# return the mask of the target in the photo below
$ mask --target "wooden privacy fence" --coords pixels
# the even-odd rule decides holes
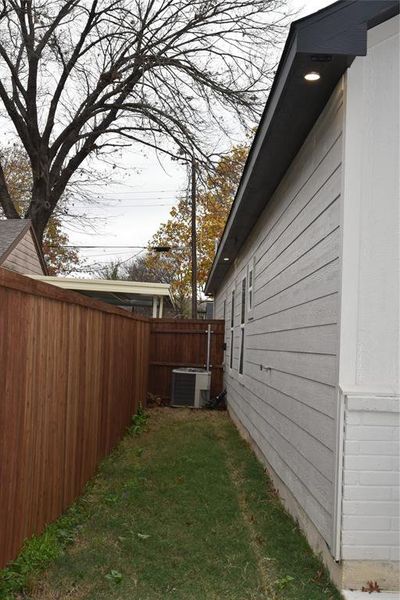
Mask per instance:
[[[211,398],[221,392],[223,388],[224,322],[217,320],[179,320],[162,319],[152,321],[151,326],[150,349],[149,392],[164,399],[169,399],[171,394],[172,370],[179,367],[205,367],[207,359],[207,335],[208,325],[211,325],[211,350],[210,359],[212,375],[211,380]]]
[[[25,539],[42,531],[45,525],[57,518],[80,494],[85,484],[93,475],[100,460],[107,455],[122,437],[140,402],[145,402],[147,391],[169,399],[172,369],[178,367],[205,367],[207,358],[207,328],[211,325],[212,396],[222,391],[222,375],[224,324],[220,321],[202,321],[148,320],[110,306],[0,268],[0,568],[16,557]]]
[[[0,567],[15,558],[25,538],[41,531],[45,525],[60,515],[80,493],[101,459],[110,452],[125,432],[140,401],[145,400],[147,382],[150,324],[148,320],[70,292],[0,269]]]

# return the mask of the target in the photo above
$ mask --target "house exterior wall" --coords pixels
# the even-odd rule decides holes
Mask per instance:
[[[340,82],[323,112],[262,215],[216,296],[216,317],[222,319],[225,305],[226,332],[225,379],[230,410],[245,428],[275,472],[297,501],[327,544],[332,545],[333,529],[336,429],[336,403],[339,291],[340,209],[343,107],[343,90]],[[254,307],[252,311],[246,309],[243,376],[239,373],[241,330],[240,323],[242,282],[254,264]],[[231,296],[235,289],[233,351],[233,368],[230,370],[230,343]]]
[[[43,275],[44,273],[31,232],[27,231],[25,235],[7,257],[2,266],[11,270],[18,272],[22,274]]]
[[[357,58],[346,74],[345,123],[342,230],[343,234],[341,300],[341,335],[339,373],[339,384],[343,418],[343,497],[340,513],[341,527],[341,558],[345,561],[380,561],[378,568],[368,565],[369,578],[379,579],[382,587],[399,587],[399,528],[400,506],[399,501],[400,371],[400,200],[399,177],[400,152],[399,132],[400,80],[399,16],[371,29],[368,33],[368,52],[366,57]]]
[[[218,290],[215,300],[215,318],[225,318],[225,381],[231,415],[270,469],[288,509],[300,522],[314,548],[322,551],[337,585],[360,589],[369,579],[377,580],[383,589],[399,589],[399,443],[400,295],[399,90],[399,16],[368,31],[368,56],[357,58],[335,91]],[[254,309],[246,311],[243,375],[239,374],[241,335],[241,285],[254,264]],[[231,342],[231,291],[235,290],[233,346]],[[233,348],[232,370],[230,366],[231,344]],[[323,539],[330,549],[324,553]]]

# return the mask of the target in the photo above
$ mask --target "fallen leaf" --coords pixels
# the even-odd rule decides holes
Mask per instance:
[[[373,592],[377,592],[379,593],[382,591],[381,590],[377,582],[375,581],[368,581],[367,583],[367,587],[363,586],[362,588],[362,592],[366,592],[370,594]]]

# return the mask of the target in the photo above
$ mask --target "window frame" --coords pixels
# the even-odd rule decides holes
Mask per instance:
[[[227,347],[226,344],[226,301],[227,303],[226,295],[223,301],[223,311],[224,331],[224,342],[223,359],[223,363],[225,366],[226,362]]]
[[[244,373],[244,367],[245,345],[245,336],[246,318],[247,310],[246,312],[247,302],[247,273],[242,280],[241,299],[241,307],[240,330],[240,347],[239,358],[238,371],[239,377],[243,377]]]
[[[255,255],[248,265],[247,272],[248,279],[247,302],[248,302],[247,307],[247,316],[248,320],[252,320],[254,317],[254,310],[255,292],[254,294],[255,286],[255,270],[256,260]]]
[[[231,372],[233,369],[233,361],[234,355],[233,357],[234,337],[234,325],[235,321],[234,317],[235,303],[235,288],[233,288],[231,292],[231,304],[230,327],[230,347],[229,368]]]

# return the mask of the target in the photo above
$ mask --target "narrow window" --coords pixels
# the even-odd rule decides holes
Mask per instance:
[[[244,358],[244,341],[245,331],[246,309],[246,276],[242,282],[241,305],[241,312],[240,335],[240,353],[239,370],[239,374],[243,374]]]
[[[255,297],[254,299],[255,277],[255,267],[256,261],[254,256],[251,262],[248,266],[248,283],[247,302],[247,306],[248,320],[253,319],[254,313],[254,303]]]
[[[232,290],[231,301],[231,310],[230,331],[230,367],[232,370],[233,366],[233,356],[234,334],[234,318],[235,298],[235,294],[234,290]]]
[[[251,313],[253,308],[253,269],[254,268],[250,267],[249,272],[248,293],[248,312]]]
[[[224,366],[226,363],[226,331],[227,327],[226,320],[226,300],[224,300],[223,303],[223,311],[224,331],[224,344],[223,361]]]

